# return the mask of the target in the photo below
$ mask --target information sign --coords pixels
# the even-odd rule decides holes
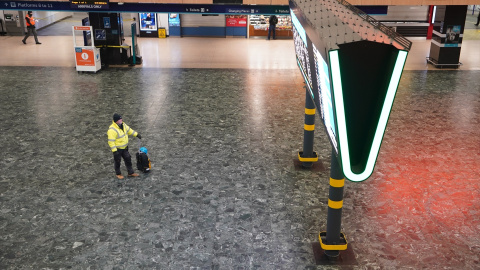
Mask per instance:
[[[94,49],[78,47],[75,48],[76,58],[76,65],[79,66],[95,66],[95,56]]]
[[[313,99],[314,97],[311,74],[310,67],[310,59],[307,47],[307,39],[304,28],[302,26],[299,22],[294,13],[292,11],[291,15],[293,24],[292,30],[293,28],[293,36],[296,56],[297,62],[301,72],[304,77],[306,83],[309,90]]]
[[[324,124],[328,135],[334,149],[338,155],[338,147],[336,133],[336,129],[332,98],[330,78],[328,65],[315,46],[312,44],[313,53],[315,61],[315,68],[317,80],[318,104],[318,109],[322,120]]]
[[[392,37],[393,42],[378,42],[374,37],[369,41],[370,34],[361,36],[353,29],[357,26],[348,24],[356,20],[353,16],[358,16],[361,21],[362,17],[338,6],[334,9],[327,6],[322,10],[324,18],[330,18],[313,25],[315,15],[306,16],[312,12],[305,13],[291,0],[290,3],[293,28],[293,39],[298,66],[320,116],[339,163],[346,178],[352,181],[362,181],[368,178],[372,173],[374,168],[395,96],[411,42],[390,32],[386,33],[376,33],[370,36],[385,35],[383,39]],[[450,31],[451,43],[455,42],[458,28],[452,26]],[[345,18],[345,12],[353,18],[347,18],[345,23],[340,24],[341,18]]]
[[[109,9],[109,0],[71,0],[70,3],[70,7],[74,9],[100,9],[102,10]]]
[[[306,33],[306,31],[293,11],[291,11],[292,25],[296,57],[299,68],[303,76],[308,89],[316,106],[332,145],[332,146],[338,155],[338,146],[336,132],[335,118],[333,109],[329,70],[328,65],[326,61],[319,52]]]

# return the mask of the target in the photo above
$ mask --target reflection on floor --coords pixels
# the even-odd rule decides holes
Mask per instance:
[[[229,38],[225,39],[215,38],[168,38],[164,39],[148,38],[138,38],[140,52],[144,60],[143,64],[136,67],[147,68],[219,68],[252,69],[285,69],[298,70],[292,40],[279,40],[245,39]],[[69,36],[38,37],[43,44],[37,46],[32,38],[28,40],[26,45],[22,44],[21,37],[0,37],[0,66],[42,66],[75,67],[74,59],[73,38]],[[405,70],[437,70],[431,65],[427,64],[426,59],[430,53],[430,40],[414,38],[412,49],[408,55]],[[458,70],[480,70],[480,40],[465,40],[462,45],[462,50],[460,58],[461,65]]]
[[[109,69],[96,74],[77,74],[74,70],[57,67],[0,67],[0,109],[2,157],[0,161],[0,228],[0,269],[25,268],[169,269],[315,269],[311,246],[320,231],[325,229],[327,203],[330,147],[322,127],[316,129],[315,149],[320,155],[319,171],[296,170],[293,162],[302,146],[304,102],[303,82],[299,73],[291,70],[201,69]],[[480,185],[480,136],[480,95],[477,71],[405,71],[374,174],[364,183],[346,183],[343,228],[357,257],[359,267],[387,268],[476,269],[480,268]],[[126,122],[142,134],[153,164],[153,172],[136,179],[129,179],[117,186],[105,134],[113,112],[122,113]],[[135,153],[139,143],[132,138],[130,152]]]
[[[19,37],[0,37],[0,144],[2,151],[0,162],[0,269],[335,269],[315,264],[311,243],[318,241],[318,233],[326,228],[326,219],[331,145],[317,120],[314,145],[320,159],[313,171],[294,167],[297,152],[302,149],[305,93],[303,81],[294,59],[292,42],[238,39],[140,39],[145,62],[142,67],[105,69],[96,74],[77,73],[73,66],[72,37],[41,37],[43,45],[21,44]],[[435,70],[423,62],[429,47],[428,41],[415,41],[403,74],[375,171],[369,179],[361,183],[346,182],[342,227],[356,256],[357,265],[344,266],[351,269],[480,269],[480,96],[478,43],[469,40],[462,49],[463,66],[458,70]],[[107,144],[106,132],[114,112],[122,113],[125,122],[143,135],[142,145],[148,147],[153,166],[151,174],[119,182],[114,176],[112,155]],[[129,153],[134,154],[139,145],[137,139],[131,137]]]

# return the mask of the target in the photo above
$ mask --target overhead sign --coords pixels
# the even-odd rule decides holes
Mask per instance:
[[[74,9],[97,9],[104,10],[109,9],[109,0],[70,0],[70,7]]]
[[[213,14],[243,14],[247,15],[251,14],[264,15],[274,14],[279,15],[288,15],[290,11],[288,5],[232,5],[192,4],[174,4],[152,3],[124,3],[120,5],[116,2],[110,2],[110,0],[80,0],[58,1],[22,1],[0,0],[0,10],[28,10],[61,11],[77,11],[80,9],[84,12],[105,12],[106,8],[110,12],[146,13],[190,13]],[[375,11],[375,14],[379,12]]]
[[[316,0],[314,7],[307,2],[297,2],[290,0],[295,50],[298,65],[318,112],[345,177],[352,181],[363,181],[372,174],[386,127],[411,42],[400,36],[343,0],[334,1],[324,0]],[[303,8],[309,11],[304,13]]]
[[[223,5],[201,4],[174,4],[152,3],[124,3],[120,5],[116,2],[109,2],[109,0],[71,0],[67,2],[65,1],[0,1],[0,9],[10,10],[34,10],[57,11],[77,11],[81,9],[86,12],[104,12],[107,8],[109,12],[148,13],[190,13],[213,14],[275,14],[280,15],[285,14],[289,14],[289,10],[288,6],[274,5]]]

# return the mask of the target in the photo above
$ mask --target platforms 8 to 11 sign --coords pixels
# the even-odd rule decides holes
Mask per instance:
[[[289,4],[292,18],[295,50],[298,65],[318,112],[346,178],[352,181],[363,181],[372,174],[383,136],[411,42],[402,37],[359,10],[342,0],[295,1],[290,0]]]

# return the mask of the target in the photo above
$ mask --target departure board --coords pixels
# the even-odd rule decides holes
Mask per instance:
[[[109,9],[109,0],[71,0],[70,3],[71,8],[80,9]]]

